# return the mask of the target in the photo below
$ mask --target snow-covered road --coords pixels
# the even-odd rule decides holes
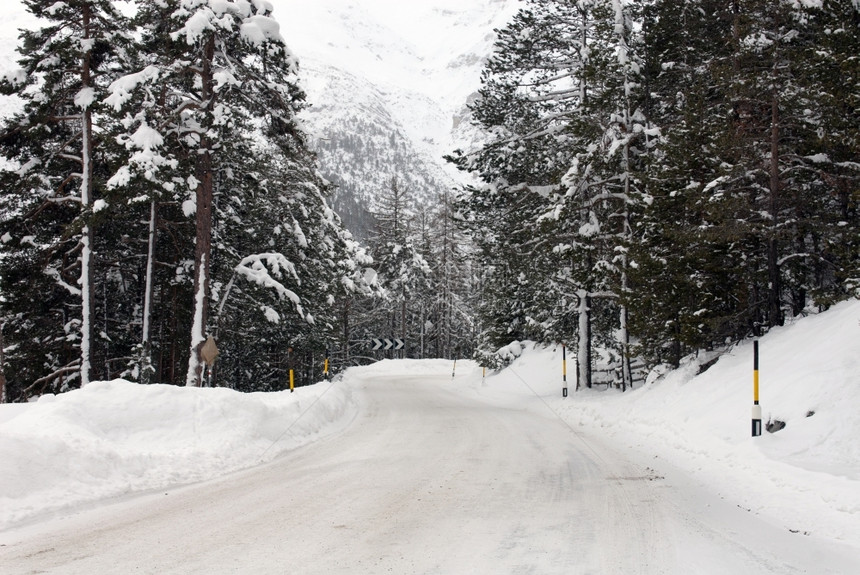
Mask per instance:
[[[771,524],[694,484],[672,468],[629,461],[609,446],[558,419],[539,396],[511,401],[502,397],[484,398],[451,386],[451,374],[377,373],[370,370],[350,378],[363,408],[346,430],[295,450],[266,465],[201,484],[148,494],[74,516],[6,533],[0,540],[0,566],[3,573],[103,574],[110,573],[246,573],[323,574],[344,573],[539,574],[766,573],[838,573],[840,549],[795,545],[803,537]]]

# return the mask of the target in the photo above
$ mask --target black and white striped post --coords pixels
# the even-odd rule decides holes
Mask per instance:
[[[562,394],[564,398],[568,397],[568,391],[566,375],[566,345],[562,342],[562,360],[563,382],[563,387]]]
[[[754,403],[752,409],[752,436],[756,437],[761,435],[762,427],[762,411],[759,402],[759,341],[756,337],[753,343],[754,359],[753,382],[753,395]]]

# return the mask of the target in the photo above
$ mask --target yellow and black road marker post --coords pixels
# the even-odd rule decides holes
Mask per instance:
[[[293,367],[292,356],[293,348],[289,346],[288,351],[288,359],[289,381],[289,388],[291,393],[295,392],[294,391],[294,371]]]
[[[761,435],[762,425],[762,411],[759,402],[759,341],[756,337],[753,343],[754,359],[753,382],[753,395],[754,403],[752,409],[752,436],[756,437]]]
[[[329,380],[329,369],[330,355],[329,350],[330,349],[326,348],[323,373],[324,377],[325,380]]]
[[[564,398],[568,397],[568,391],[566,375],[567,375],[566,364],[566,346],[563,342],[562,347],[562,361],[563,383],[563,387],[562,394]]]

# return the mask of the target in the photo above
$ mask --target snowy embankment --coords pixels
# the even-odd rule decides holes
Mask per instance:
[[[760,340],[761,403],[765,417],[787,422],[784,430],[750,438],[752,395],[752,346],[749,341],[733,348],[708,369],[697,375],[704,357],[624,394],[602,389],[581,390],[561,398],[561,349],[525,347],[509,369],[485,377],[473,361],[459,361],[447,388],[495,403],[551,411],[584,438],[601,437],[671,485],[673,476],[686,475],[741,508],[798,535],[838,541],[860,549],[860,333],[860,301],[850,301],[772,332]],[[455,368],[449,361],[387,361],[348,371],[341,382],[296,389],[296,393],[241,394],[225,389],[201,389],[137,385],[121,381],[94,383],[84,389],[25,405],[0,405],[0,530],[55,512],[83,508],[105,499],[208,479],[267,461],[284,452],[345,427],[362,407],[350,383],[353,377],[410,373],[417,385],[427,381],[421,375]]]
[[[337,430],[354,417],[357,406],[349,386],[323,383],[289,392],[242,394],[225,388],[205,389],[159,385],[143,386],[121,380],[94,383],[82,389],[57,396],[47,395],[30,404],[0,405],[0,530],[53,511],[73,509],[95,501],[209,479],[270,460],[278,455]]]
[[[764,421],[777,420],[787,423],[783,430],[751,438],[751,410],[753,402],[753,346],[751,340],[734,347],[703,373],[698,373],[706,357],[689,360],[680,368],[624,394],[599,387],[570,394],[570,398],[562,399],[561,349],[537,349],[527,344],[521,356],[508,369],[480,384],[480,374],[473,373],[471,385],[480,395],[496,395],[500,388],[512,394],[532,393],[542,396],[548,407],[577,430],[606,438],[627,451],[632,459],[668,475],[671,471],[692,477],[727,500],[799,534],[836,540],[860,547],[860,302],[849,300],[822,314],[807,317],[766,334],[760,341],[760,399]]]

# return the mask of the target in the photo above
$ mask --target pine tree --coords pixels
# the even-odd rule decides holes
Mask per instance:
[[[552,26],[559,10],[578,15],[574,7],[532,2],[527,9],[521,10],[507,27],[500,31],[494,51],[483,73],[480,97],[471,108],[474,121],[493,135],[488,143],[479,149],[466,153],[458,152],[451,159],[461,169],[476,173],[484,185],[468,188],[456,207],[477,246],[481,296],[477,307],[482,354],[486,355],[513,340],[534,337],[538,331],[533,321],[539,314],[534,305],[540,282],[546,277],[544,252],[551,248],[534,235],[537,218],[549,209],[545,191],[555,186],[563,175],[570,157],[566,145],[564,112],[570,100],[555,97],[553,79],[563,74],[565,58],[576,39]],[[576,90],[566,90],[565,96],[575,97]],[[548,55],[546,62],[539,58]]]
[[[794,314],[810,301],[823,307],[857,292],[860,245],[858,214],[860,171],[855,159],[860,155],[860,106],[860,60],[856,57],[860,47],[860,6],[848,0],[834,0],[804,7],[795,17],[797,36],[791,51],[792,73],[804,93],[803,106],[789,128],[793,134],[795,156],[791,158],[791,184],[796,182],[800,192],[796,197],[795,219],[806,221],[795,230],[794,252],[784,257],[783,265],[791,282],[790,295]]]
[[[638,337],[638,352],[652,363],[666,362],[677,365],[686,350],[709,346],[714,340],[727,335],[723,324],[733,315],[731,301],[737,279],[730,271],[737,266],[731,263],[732,240],[717,232],[717,218],[713,215],[706,185],[717,177],[721,165],[719,133],[728,116],[726,86],[710,72],[730,55],[731,17],[724,3],[704,1],[681,4],[667,1],[654,3],[645,11],[643,27],[648,47],[644,75],[649,88],[648,115],[662,130],[662,142],[647,167],[647,193],[652,200],[648,208],[640,211],[637,229],[641,238],[632,248],[631,258],[637,265],[631,272],[635,290],[630,302],[634,310],[631,327]]]
[[[132,88],[151,82],[157,105],[150,108],[151,119],[139,115],[132,123],[141,127],[154,125],[171,139],[170,145],[181,176],[173,178],[194,193],[182,204],[187,214],[195,213],[195,247],[194,268],[191,274],[194,312],[191,324],[190,353],[186,383],[190,385],[200,385],[202,369],[199,353],[209,326],[209,306],[213,259],[213,222],[217,216],[215,205],[220,186],[236,189],[245,183],[244,174],[233,166],[241,164],[240,158],[256,151],[251,139],[254,132],[255,117],[262,118],[268,134],[296,132],[294,118],[304,97],[296,82],[297,64],[285,46],[267,4],[230,1],[216,4],[175,0],[170,2],[142,5],[139,17],[144,26],[144,42],[160,46],[148,66],[127,79]],[[116,103],[122,104],[123,94],[119,94]],[[128,88],[118,86],[128,95]]]
[[[97,174],[104,169],[103,128],[99,103],[105,89],[123,63],[128,39],[124,20],[109,0],[63,3],[41,0],[25,0],[26,9],[47,24],[37,31],[21,31],[20,71],[2,80],[2,93],[18,95],[24,101],[24,110],[6,123],[0,144],[13,169],[3,173],[4,189],[2,212],[9,217],[2,227],[3,245],[10,255],[1,258],[5,315],[10,318],[9,333],[17,341],[28,341],[10,359],[17,394],[39,393],[45,389],[60,390],[76,384],[87,385],[95,371],[93,334],[96,312],[94,303],[96,258],[94,227],[104,200],[99,200]],[[23,381],[33,382],[24,389]]]
[[[835,102],[845,102],[843,90],[822,79],[838,60],[844,65],[852,59],[820,48],[834,28],[833,12],[781,3],[736,2],[729,4],[703,1],[681,5],[671,2],[654,2],[645,26],[651,46],[662,47],[651,52],[648,67],[653,97],[650,108],[664,132],[660,157],[649,167],[649,189],[655,201],[642,217],[643,243],[636,256],[639,266],[635,278],[640,296],[635,303],[641,314],[635,321],[642,352],[652,360],[676,364],[686,351],[723,344],[781,323],[786,313],[800,314],[811,301],[826,302],[846,295],[837,270],[851,268],[849,261],[835,259],[835,243],[850,245],[854,214],[849,201],[843,211],[824,198],[838,197],[830,175],[832,142],[823,136],[832,128],[851,141],[830,114]],[[856,11],[845,3],[841,3],[840,21],[856,17]],[[831,63],[819,66],[807,64],[818,57]],[[688,87],[681,95],[677,85]]]
[[[420,308],[418,296],[431,274],[430,268],[416,241],[411,200],[408,190],[404,188],[396,177],[392,177],[388,187],[377,199],[377,206],[373,213],[375,220],[375,230],[370,242],[370,249],[379,274],[381,287],[385,290],[385,305],[379,310],[382,315],[376,319],[376,329],[385,335],[376,337],[394,337],[409,342],[409,349],[404,349],[402,356],[413,355],[416,342],[420,342]]]
[[[541,265],[530,274],[529,292],[516,295],[527,306],[520,321],[543,338],[559,337],[559,326],[576,330],[580,343],[578,357],[580,380],[590,386],[592,337],[618,357],[625,385],[630,383],[626,298],[628,289],[627,256],[632,235],[631,208],[645,196],[634,175],[647,151],[652,133],[645,116],[640,76],[640,43],[631,8],[621,2],[598,1],[530,3],[499,36],[494,54],[484,72],[481,97],[473,108],[475,119],[494,136],[480,151],[455,159],[461,168],[476,172],[496,190],[472,195],[472,211],[491,213],[490,204],[513,192],[521,196],[516,208],[518,218],[530,215],[519,246],[485,244],[494,248],[499,262],[518,252],[533,265]],[[485,222],[498,230],[504,219],[497,215]],[[506,230],[495,237],[517,237],[513,230]],[[617,313],[617,320],[608,319],[610,313]],[[613,334],[620,328],[620,342]]]

